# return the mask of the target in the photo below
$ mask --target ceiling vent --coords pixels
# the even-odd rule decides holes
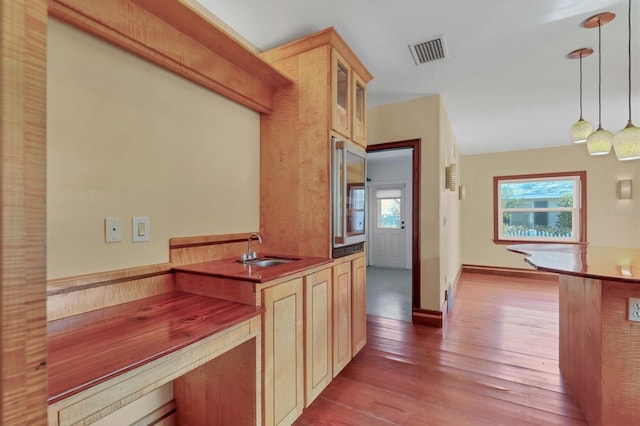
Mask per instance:
[[[446,56],[446,48],[444,36],[440,36],[435,38],[409,45],[409,47],[416,65],[419,65],[445,58]]]

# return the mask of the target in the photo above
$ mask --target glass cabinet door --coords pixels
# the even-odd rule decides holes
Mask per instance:
[[[353,73],[353,79],[354,83],[353,85],[354,91],[353,98],[354,102],[353,113],[353,141],[363,146],[366,146],[366,124],[365,120],[366,114],[366,85],[363,81],[357,74]]]
[[[351,92],[350,88],[351,76],[351,71],[350,67],[344,59],[334,50],[332,52],[332,70],[331,75],[332,83],[332,128],[344,136],[350,139],[351,115],[350,107],[351,99]]]
[[[347,213],[346,228],[347,237],[351,237],[365,234],[365,158],[352,152],[348,152],[346,158],[347,189],[346,194]]]
[[[347,140],[339,140],[334,136],[332,140],[333,149],[332,168],[333,226],[333,237],[334,247],[361,242],[365,241],[366,235],[365,221],[366,217],[366,153],[364,149]]]

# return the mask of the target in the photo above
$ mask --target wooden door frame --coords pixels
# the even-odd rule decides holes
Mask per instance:
[[[412,309],[419,309],[421,297],[420,279],[421,275],[420,270],[420,191],[421,165],[421,159],[420,152],[421,138],[371,145],[367,146],[366,152],[376,152],[388,150],[406,149],[413,148],[412,155],[412,234],[411,238],[412,254]]]

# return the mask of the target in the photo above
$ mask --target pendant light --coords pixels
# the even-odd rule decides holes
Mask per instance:
[[[584,28],[593,28],[598,27],[598,38],[599,42],[598,53],[599,59],[598,92],[599,128],[587,138],[587,148],[590,155],[606,155],[611,151],[613,134],[602,127],[601,108],[601,56],[602,51],[601,42],[601,26],[615,19],[615,14],[608,12],[604,12],[587,19],[584,23]]]
[[[578,121],[571,126],[571,138],[573,143],[584,143],[587,141],[587,137],[592,133],[592,125],[590,122],[583,119],[582,100],[583,75],[582,70],[582,59],[589,56],[593,53],[593,49],[589,48],[581,48],[569,53],[568,57],[571,59],[580,59],[580,85],[579,89],[580,97],[580,115]]]
[[[613,145],[614,151],[618,159],[622,161],[629,160],[640,159],[640,128],[636,127],[632,122],[631,113],[631,0],[629,0],[628,21],[628,102],[628,108],[629,114],[627,126],[613,137]]]

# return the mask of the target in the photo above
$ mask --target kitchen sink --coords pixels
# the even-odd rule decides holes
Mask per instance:
[[[268,258],[264,259],[259,259],[248,261],[244,264],[248,265],[262,267],[268,267],[283,264],[289,263],[294,261],[298,259],[276,258]]]
[[[283,264],[289,263],[293,260],[287,259],[264,259],[260,260],[254,260],[247,263],[253,266],[266,267],[278,265]]]

